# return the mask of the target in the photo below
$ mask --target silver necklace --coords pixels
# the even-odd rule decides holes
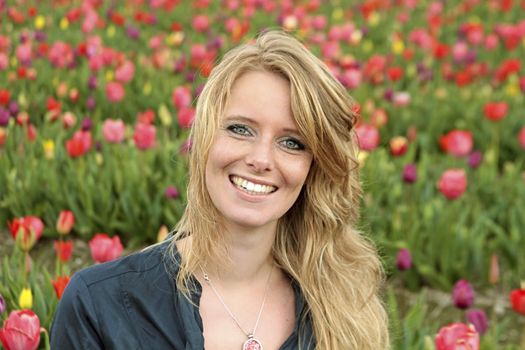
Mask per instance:
[[[231,311],[212,283],[207,274],[204,270],[202,270],[204,279],[211,288],[217,297],[237,326],[242,332],[246,335],[247,339],[243,344],[242,350],[263,350],[262,344],[255,336],[255,335],[259,322],[266,300],[268,293],[270,283],[270,279],[273,271],[273,264],[269,273],[267,279],[265,292],[263,300],[259,310],[258,316],[254,327],[252,332],[246,332],[240,324],[240,323]]]

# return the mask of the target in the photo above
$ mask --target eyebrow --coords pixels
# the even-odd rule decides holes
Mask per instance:
[[[259,123],[251,118],[243,115],[233,114],[234,115],[229,115],[225,117],[225,120],[230,120],[232,119],[242,121],[253,124],[258,125],[259,125]],[[289,133],[293,133],[298,135],[299,137],[299,131],[295,128],[283,128],[282,131]]]

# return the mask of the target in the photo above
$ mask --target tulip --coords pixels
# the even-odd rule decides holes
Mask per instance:
[[[378,147],[380,141],[380,137],[378,129],[373,126],[369,124],[362,124],[357,126],[355,130],[358,138],[358,142],[361,150],[367,151],[371,151]]]
[[[391,139],[389,143],[390,149],[390,153],[394,156],[401,156],[405,154],[408,148],[408,140],[403,136],[396,136]]]
[[[75,221],[75,217],[72,211],[66,210],[62,210],[59,215],[56,226],[57,232],[62,235],[66,235],[69,234],[73,226]]]
[[[107,99],[111,102],[119,102],[124,98],[125,94],[124,88],[121,83],[112,81],[114,82],[112,82],[108,83],[106,87],[106,95]]]
[[[7,307],[6,302],[3,296],[0,293],[0,315],[4,313],[6,311]]]
[[[507,115],[508,109],[508,104],[505,102],[488,102],[490,103],[486,103],[484,109],[484,113],[486,118],[492,121],[498,121],[502,119]]]
[[[132,62],[127,60],[119,67],[117,69],[115,73],[115,77],[117,81],[119,81],[123,83],[128,83],[133,78],[135,71],[135,66]]]
[[[489,282],[492,284],[496,284],[499,282],[500,278],[500,271],[498,257],[496,254],[492,254],[491,257],[490,261],[489,276]]]
[[[25,216],[27,217],[17,218],[12,221],[14,222],[8,222],[8,226],[11,232],[12,236],[15,240],[19,248],[25,252],[29,251],[40,238],[44,227],[44,225],[41,219],[37,217],[33,216]]]
[[[114,120],[110,119],[106,119],[103,124],[102,131],[105,140],[110,143],[121,143],[125,136],[125,126],[124,122],[120,119]]]
[[[473,309],[468,311],[467,311],[466,315],[468,322],[474,326],[477,332],[481,335],[485,334],[488,329],[489,326],[487,317],[483,309]]]
[[[483,159],[483,157],[482,153],[478,151],[475,151],[471,153],[468,158],[468,164],[470,168],[475,169],[480,165]]]
[[[72,241],[61,241],[57,240],[55,241],[54,242],[54,248],[58,258],[60,262],[65,263],[69,261],[72,255],[73,243]]]
[[[518,135],[518,140],[520,145],[523,150],[525,150],[525,126],[521,128]]]
[[[57,298],[58,299],[60,300],[66,287],[70,280],[70,276],[58,276],[56,279],[51,281],[52,284],[54,288]]]
[[[436,350],[479,350],[479,335],[473,326],[462,323],[453,323],[440,329],[435,339]]]
[[[473,289],[471,285],[468,281],[464,280],[459,280],[454,286],[452,293],[453,303],[454,301],[455,306],[461,309],[466,309],[472,305],[474,301],[475,294]]]
[[[85,131],[79,130],[76,131],[71,139],[66,141],[66,149],[69,155],[74,158],[79,157],[87,153],[90,149],[92,145],[92,137],[90,131]]]
[[[165,197],[168,199],[175,199],[179,197],[179,193],[176,187],[174,186],[168,186],[165,191]]]
[[[118,236],[111,238],[105,233],[98,233],[89,241],[89,245],[92,257],[94,261],[100,263],[110,261],[120,256],[123,250],[123,247]]]
[[[190,107],[192,98],[190,89],[184,86],[180,86],[176,88],[175,88],[172,93],[172,101],[174,105],[177,109],[185,108],[186,107]]]
[[[438,183],[438,187],[441,193],[449,200],[453,200],[461,196],[465,192],[467,185],[467,180],[465,172],[463,169],[449,169],[443,173]]]
[[[168,228],[164,225],[163,224],[159,230],[157,237],[157,242],[161,242],[165,240],[169,233]]]
[[[6,350],[36,350],[40,342],[40,322],[38,317],[32,310],[16,310],[11,312],[0,331],[0,339]]]
[[[31,289],[27,288],[23,288],[19,296],[19,306],[23,309],[28,309],[32,308],[33,302],[33,297]]]
[[[522,286],[522,288],[513,290],[510,292],[509,297],[512,307],[514,311],[520,314],[525,315],[525,286]]]
[[[192,124],[195,116],[195,110],[194,108],[188,107],[189,108],[184,108],[180,109],[177,116],[178,122],[181,128],[187,129],[191,127]]]
[[[407,183],[414,183],[417,179],[417,168],[415,164],[408,164],[404,166],[402,178],[404,182]]]
[[[440,141],[441,148],[447,153],[457,157],[462,157],[468,155],[471,151],[473,146],[473,142],[472,133],[468,131],[456,130],[452,130],[447,135],[441,136]]]
[[[411,268],[412,266],[412,260],[411,255],[409,250],[405,248],[401,248],[398,252],[396,260],[396,267],[401,271],[407,270]]]
[[[201,32],[202,33],[209,29],[210,24],[208,16],[204,15],[198,15],[193,18],[192,22],[192,26],[197,32]]]
[[[135,129],[133,137],[134,142],[137,148],[144,150],[154,147],[156,140],[156,130],[155,126],[143,123],[137,123]]]

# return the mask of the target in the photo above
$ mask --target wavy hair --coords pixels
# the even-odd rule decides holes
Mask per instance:
[[[308,304],[308,315],[312,322],[317,349],[389,349],[389,339],[386,313],[378,295],[384,275],[375,247],[356,230],[361,194],[357,156],[358,151],[354,127],[357,115],[353,112],[354,102],[345,89],[333,76],[326,65],[316,57],[296,39],[281,31],[268,31],[261,34],[257,40],[230,50],[213,70],[197,102],[196,118],[191,131],[192,148],[189,159],[188,203],[171,244],[170,254],[174,260],[176,253],[175,241],[191,233],[192,240],[183,248],[188,253],[181,262],[177,280],[179,289],[189,295],[191,274],[209,259],[225,260],[228,255],[227,245],[218,228],[221,218],[208,193],[205,180],[205,170],[208,154],[234,83],[244,72],[256,70],[276,73],[289,81],[292,114],[299,131],[313,154],[313,161],[304,186],[297,200],[287,213],[279,219],[272,252],[275,262],[298,283]]]

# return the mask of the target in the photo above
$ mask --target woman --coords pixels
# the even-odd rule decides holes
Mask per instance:
[[[52,329],[52,342],[58,348],[239,349],[389,349],[389,343],[385,311],[377,295],[382,278],[382,269],[375,250],[355,229],[361,192],[358,178],[357,145],[353,129],[356,119],[351,98],[323,63],[294,38],[282,32],[270,31],[261,35],[256,42],[232,49],[214,69],[197,103],[197,116],[193,126],[187,208],[173,236],[161,244],[118,261],[89,268],[75,275],[63,296]]]

